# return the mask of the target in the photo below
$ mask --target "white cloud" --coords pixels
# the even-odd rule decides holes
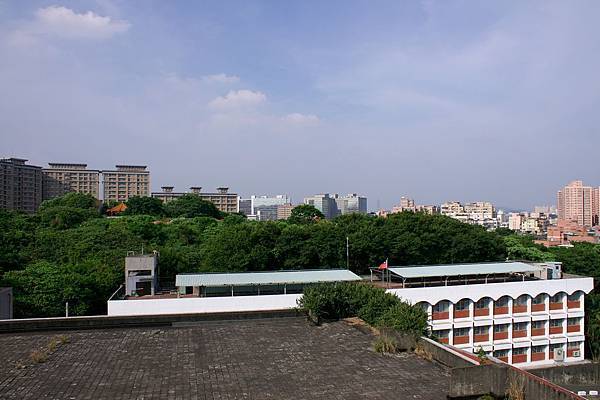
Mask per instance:
[[[91,11],[83,13],[77,13],[71,9],[61,6],[50,6],[36,10],[34,19],[13,32],[10,36],[9,41],[15,45],[36,43],[39,37],[47,36],[51,36],[69,39],[91,39],[98,40],[107,39],[117,34],[124,33],[130,28],[131,24],[125,20],[117,20],[107,16],[101,16]]]
[[[295,113],[291,113],[281,118],[286,122],[301,125],[314,125],[319,123],[319,119],[316,115],[308,114]]]
[[[218,74],[203,76],[202,78],[203,81],[209,83],[224,83],[229,84],[236,83],[240,81],[240,77],[233,75],[227,75],[223,73]]]
[[[266,95],[260,91],[242,90],[230,91],[224,96],[220,96],[214,99],[209,103],[209,107],[216,109],[232,109],[255,106],[264,103],[266,100]]]

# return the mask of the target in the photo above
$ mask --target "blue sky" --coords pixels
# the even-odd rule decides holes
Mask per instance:
[[[209,190],[224,185],[241,194],[288,193],[296,201],[309,194],[324,192],[358,192],[369,197],[369,208],[390,207],[406,194],[420,203],[438,203],[448,200],[489,200],[503,207],[525,208],[554,202],[557,188],[575,178],[600,186],[600,174],[595,166],[600,145],[600,78],[600,3],[593,1],[488,2],[460,1],[371,2],[361,1],[237,1],[4,1],[0,0],[0,132],[2,154],[27,158],[41,166],[49,162],[86,162],[93,168],[110,168],[117,163],[142,163],[150,166],[153,189],[170,184],[182,191],[195,184]]]

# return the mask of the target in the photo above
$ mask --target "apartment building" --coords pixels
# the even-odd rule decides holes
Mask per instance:
[[[87,170],[87,164],[71,163],[49,163],[49,168],[43,168],[43,181],[42,185],[43,191],[43,199],[46,200],[61,196],[69,192],[74,192],[90,194],[99,200],[100,196],[99,190],[100,176],[100,170]]]
[[[173,186],[161,186],[162,192],[152,192],[151,196],[159,199],[165,203],[169,202],[189,193],[198,195],[201,199],[212,202],[220,211],[230,213],[235,213],[239,211],[238,204],[238,195],[235,193],[230,193],[229,188],[225,187],[217,188],[217,192],[212,193],[208,192],[202,192],[202,187],[198,186],[194,186],[190,187],[189,192],[175,192]]]
[[[25,164],[28,160],[17,158],[4,158],[0,160],[0,208],[9,210],[22,211],[29,213],[33,213],[37,211],[42,201],[42,167]]]
[[[441,204],[440,213],[442,214],[461,221],[461,222],[479,225],[483,226],[487,229],[496,229],[502,225],[502,214],[499,219],[495,208],[493,204],[489,202],[475,202],[464,204],[456,201],[452,201]]]
[[[571,182],[557,192],[558,216],[558,220],[570,221],[575,222],[580,225],[589,227],[598,224],[598,217],[600,213],[600,205],[598,200],[599,196],[599,188],[594,188],[590,186],[584,186],[582,181],[578,180]]]
[[[593,278],[563,274],[560,263],[539,263],[507,262],[494,263],[404,267],[390,267],[382,271],[374,269],[372,274],[383,274],[383,281],[376,275],[374,282],[385,287],[400,298],[420,306],[427,312],[432,333],[440,342],[449,344],[470,352],[476,352],[481,348],[487,353],[514,365],[523,366],[550,364],[557,362],[578,362],[584,360],[584,295],[593,290]]]
[[[150,196],[150,173],[147,169],[147,166],[137,165],[116,165],[116,170],[102,170],[103,180],[103,197],[104,201],[111,201],[126,202],[130,197],[139,196]]]
[[[285,204],[281,205],[277,205],[277,219],[280,220],[288,219],[291,215],[292,211],[295,206],[291,204]]]

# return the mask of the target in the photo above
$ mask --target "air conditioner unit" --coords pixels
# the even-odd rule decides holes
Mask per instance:
[[[564,361],[565,356],[564,351],[562,348],[558,348],[554,349],[554,360],[557,361]]]
[[[573,352],[573,357],[580,357],[581,354],[579,350]]]

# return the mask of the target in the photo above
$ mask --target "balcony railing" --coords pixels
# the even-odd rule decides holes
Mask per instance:
[[[546,311],[546,309],[545,304],[532,304],[532,312],[541,312]]]
[[[532,337],[537,336],[545,336],[545,328],[535,328],[531,330],[531,335]]]
[[[562,334],[563,332],[563,327],[561,326],[551,326],[549,329],[549,333],[552,334]]]
[[[550,303],[549,306],[550,310],[562,310],[563,308],[563,303],[561,302],[557,302],[559,303]]]
[[[503,340],[508,339],[508,331],[503,331],[505,332],[494,332],[494,336],[493,334],[494,340]]]
[[[573,348],[571,349],[567,349],[567,357],[574,357],[574,352],[576,352],[581,351],[577,348]]]
[[[525,354],[517,354],[512,356],[512,360],[513,364],[516,363],[522,363],[527,362],[527,355]]]
[[[526,313],[527,311],[527,305],[513,305],[513,313]]]
[[[531,356],[531,360],[532,362],[537,361],[541,361],[545,360],[545,353],[543,352],[540,352],[536,353],[532,353]]]
[[[483,334],[477,335],[478,334],[474,335],[474,342],[478,343],[481,342],[488,342],[489,340],[489,334]]]
[[[483,308],[479,309],[479,308],[474,309],[474,315],[475,317],[484,316],[489,316],[490,312],[489,308],[485,307],[487,308]]]
[[[513,338],[516,338],[527,337],[527,330],[513,330]]]
[[[580,301],[567,301],[567,305],[568,309],[578,309],[582,306],[581,305]]]
[[[494,307],[494,315],[501,315],[508,314],[509,310],[508,306],[503,306],[501,307]]]
[[[433,313],[432,311],[432,319],[435,320],[445,320],[449,319],[449,313],[448,311],[442,312],[438,312],[434,311]]]
[[[581,331],[581,326],[578,324],[574,325],[568,325],[567,327],[567,331],[568,333],[579,332]]]
[[[453,341],[454,345],[461,344],[465,344],[469,343],[469,336],[454,336],[454,337]]]
[[[466,310],[454,310],[454,318],[468,318],[470,315],[470,313],[468,309]]]

